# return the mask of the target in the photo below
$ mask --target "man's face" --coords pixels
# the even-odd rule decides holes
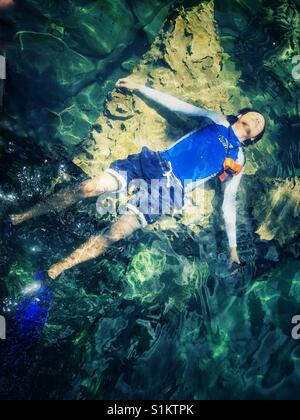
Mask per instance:
[[[265,127],[265,121],[264,117],[260,114],[256,112],[248,112],[248,113],[240,117],[238,121],[238,125],[239,125],[246,138],[253,138],[261,134]]]
[[[14,0],[0,0],[0,10],[3,10],[8,8],[14,6]]]

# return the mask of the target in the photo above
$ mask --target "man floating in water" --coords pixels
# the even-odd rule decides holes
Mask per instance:
[[[200,108],[148,87],[139,85],[129,78],[118,80],[116,87],[131,92],[137,93],[172,111],[192,118],[207,119],[208,123],[204,128],[199,128],[183,137],[170,148],[161,152],[155,152],[145,147],[139,154],[131,155],[126,159],[113,162],[107,170],[97,178],[86,181],[74,189],[65,189],[42,202],[23,214],[11,216],[12,224],[18,224],[35,217],[43,215],[50,211],[59,211],[85,198],[96,197],[103,194],[124,191],[128,192],[135,186],[135,192],[127,202],[126,210],[106,233],[92,238],[69,256],[51,267],[48,272],[50,278],[55,279],[64,272],[81,263],[100,257],[115,243],[128,237],[140,228],[156,222],[164,213],[166,199],[176,210],[184,208],[184,193],[181,201],[182,192],[189,191],[215,177],[219,177],[221,182],[225,182],[223,209],[227,234],[231,252],[230,267],[234,264],[241,265],[237,248],[236,217],[236,197],[239,185],[244,172],[245,159],[243,148],[259,141],[263,136],[266,126],[266,120],[260,112],[248,109],[242,110],[232,125],[225,117],[214,112]],[[156,189],[156,193],[152,193],[153,180],[166,181],[162,188]],[[151,199],[150,208],[157,207],[156,211],[149,211],[149,196]]]

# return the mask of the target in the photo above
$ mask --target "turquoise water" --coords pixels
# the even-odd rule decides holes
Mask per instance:
[[[18,332],[11,313],[6,312],[8,323],[8,340],[0,343],[1,355],[0,398],[66,399],[299,399],[300,342],[291,339],[292,317],[300,312],[299,284],[300,279],[298,215],[295,202],[294,220],[287,221],[282,208],[274,202],[276,182],[297,180],[299,172],[299,84],[291,76],[292,66],[290,58],[299,53],[299,1],[223,1],[215,2],[215,14],[221,45],[231,58],[228,71],[241,72],[238,84],[254,106],[263,109],[269,117],[269,135],[276,146],[272,149],[269,142],[253,153],[260,166],[259,172],[245,181],[254,194],[243,201],[239,215],[239,244],[241,257],[247,262],[246,268],[234,276],[228,276],[226,240],[220,226],[220,196],[213,201],[217,211],[211,218],[211,225],[199,235],[183,224],[177,231],[139,231],[128,240],[116,245],[102,258],[71,270],[50,286],[52,297],[46,327],[38,326],[33,335]],[[9,77],[6,84],[5,113],[2,123],[0,199],[0,214],[3,221],[11,211],[24,209],[56,190],[84,179],[85,175],[70,161],[81,150],[102,107],[106,94],[111,91],[117,78],[128,73],[147,50],[164,21],[176,15],[177,6],[189,8],[201,2],[140,2],[72,1],[60,2],[27,0],[19,4],[10,22],[3,27],[8,38]],[[62,214],[54,213],[10,230],[2,222],[0,244],[0,293],[4,301],[0,314],[14,302],[19,302],[20,293],[34,280],[36,273],[57,261],[95,233],[105,228],[110,221],[97,217],[94,200],[76,205]],[[270,223],[287,224],[274,238],[263,240],[256,233],[259,217],[264,218],[271,207]],[[294,194],[292,188],[285,190],[286,201]],[[256,202],[256,197],[262,197],[262,190],[269,201]],[[37,53],[42,45],[47,58]],[[115,30],[108,35],[113,21]],[[66,57],[62,62],[59,51]]]

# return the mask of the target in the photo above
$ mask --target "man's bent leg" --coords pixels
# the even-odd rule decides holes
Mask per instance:
[[[106,234],[93,237],[74,252],[68,257],[59,263],[54,265],[49,269],[48,274],[50,278],[54,279],[56,278],[65,271],[82,263],[99,257],[104,254],[107,249],[113,244],[131,235],[135,231],[141,227],[141,224],[138,216],[132,213],[127,213],[120,218],[110,229]]]
[[[77,186],[64,189],[57,193],[47,198],[23,214],[17,215],[11,215],[10,217],[13,224],[19,224],[32,218],[38,217],[53,211],[59,212],[81,200],[82,199],[95,197],[106,192],[111,192],[118,191],[119,187],[119,183],[115,177],[108,173],[104,172],[100,177],[85,181]]]

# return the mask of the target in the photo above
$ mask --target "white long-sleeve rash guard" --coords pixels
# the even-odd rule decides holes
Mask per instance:
[[[173,112],[181,114],[190,117],[208,118],[217,124],[222,125],[228,128],[230,124],[224,116],[209,110],[202,108],[193,105],[178,99],[170,94],[163,93],[154,89],[144,86],[139,89],[139,92],[149,99]],[[226,184],[224,192],[223,211],[225,222],[226,231],[230,248],[237,248],[237,234],[236,230],[237,216],[237,192],[244,172],[244,168],[241,173],[231,178]],[[237,163],[244,165],[245,163],[245,158],[242,148],[240,148]]]

